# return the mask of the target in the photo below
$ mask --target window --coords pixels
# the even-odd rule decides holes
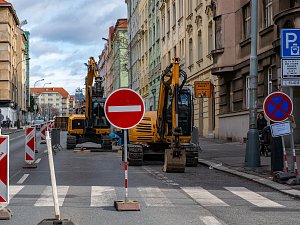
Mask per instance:
[[[221,18],[223,17],[220,16],[216,18],[215,19],[215,35],[216,35],[215,39],[215,43],[216,49],[221,49],[222,47],[222,22]]]
[[[246,109],[249,109],[250,101],[250,78],[248,75],[246,78],[246,90],[245,94],[246,92],[245,101],[245,105]]]
[[[184,4],[184,0],[179,0],[179,18],[183,17]]]
[[[273,74],[272,71],[272,67],[269,67],[268,70],[268,94],[272,93],[272,84],[273,86],[272,78]]]
[[[173,49],[173,57],[177,57],[177,50],[176,45]]]
[[[174,1],[172,6],[173,16],[173,21],[172,25],[175,26],[176,26],[176,8],[175,3]]]
[[[165,17],[163,14],[162,19],[162,35],[164,38],[165,34]]]
[[[273,24],[273,20],[272,5],[272,0],[264,0],[264,15],[265,23],[265,27],[268,27],[272,25]]]
[[[53,101],[53,98],[49,98],[48,101]]]
[[[171,22],[170,21],[171,18],[170,17],[170,9],[168,9],[167,14],[167,34],[170,30],[171,23],[170,25]]]
[[[193,42],[192,38],[190,39],[189,40],[189,65],[192,65],[193,63]]]
[[[180,42],[180,55],[179,53],[181,60],[184,60],[184,40],[183,38]]]
[[[52,93],[48,93],[48,96],[52,96]]]
[[[213,35],[212,26],[212,22],[209,22],[208,27],[208,54],[211,54],[211,52],[213,49]]]
[[[248,4],[247,5],[243,7],[243,25],[244,39],[250,38],[251,34],[251,10],[250,3]]]
[[[188,14],[189,16],[192,12],[192,2],[195,0],[188,0]]]
[[[203,54],[202,47],[203,49],[202,42],[202,33],[200,30],[198,33],[198,60],[199,60],[203,58]]]
[[[169,50],[168,55],[168,60],[167,64],[171,64],[171,52]]]

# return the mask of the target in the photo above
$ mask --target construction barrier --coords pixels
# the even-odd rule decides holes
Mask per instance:
[[[27,126],[26,131],[25,144],[26,142],[25,149],[25,163],[28,164],[33,164],[35,160],[35,127],[28,127]]]
[[[40,139],[40,144],[46,144],[46,137],[47,123],[43,123],[42,125],[41,123],[41,129],[40,127],[41,131],[41,139],[40,137],[41,141]]]
[[[9,152],[9,136],[7,135],[1,135],[1,132],[0,135],[0,184],[0,220],[7,220],[11,219],[12,215],[12,211],[6,208],[5,208],[9,203]]]
[[[7,135],[1,135],[0,140],[0,203],[5,203],[9,204],[9,136]]]

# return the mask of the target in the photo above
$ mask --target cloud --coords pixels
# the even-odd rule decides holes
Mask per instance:
[[[16,11],[20,21],[26,19],[29,23],[21,28],[30,32],[30,82],[32,87],[36,80],[43,78],[48,82],[64,88],[71,93],[75,92],[76,87],[83,87],[85,78],[87,71],[83,63],[87,62],[90,56],[94,56],[97,61],[105,42],[100,38],[108,36],[108,28],[116,23],[116,20],[120,18],[126,18],[127,8],[124,1],[116,0],[80,0],[76,1],[72,0],[9,0],[13,5]],[[36,85],[43,86],[43,81]]]

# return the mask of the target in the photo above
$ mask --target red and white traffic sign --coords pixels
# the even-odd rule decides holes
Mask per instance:
[[[41,130],[40,144],[46,144],[46,137],[47,123],[46,122],[42,124],[41,125],[40,131]]]
[[[105,115],[109,122],[114,126],[121,129],[129,129],[139,124],[143,117],[145,112],[145,108],[143,99],[139,94],[132,90],[127,88],[121,88],[111,93],[108,97],[105,103]]]
[[[26,143],[25,150],[25,162],[28,164],[32,164],[35,160],[35,127],[27,127],[26,130],[26,135],[25,139]]]
[[[263,104],[263,109],[265,113],[266,116],[271,120],[275,122],[280,122],[285,120],[289,118],[289,117],[292,113],[293,109],[293,104],[289,96],[286,94],[282,92],[273,92],[267,96]]]
[[[0,203],[9,203],[9,136],[7,135],[1,135],[0,140]]]

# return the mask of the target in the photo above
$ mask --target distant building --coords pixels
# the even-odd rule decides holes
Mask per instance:
[[[25,123],[25,115],[27,111],[27,104],[26,106],[27,97],[26,93],[27,75],[28,67],[25,65],[29,58],[26,54],[26,48],[27,38],[24,32],[20,27],[20,23],[12,4],[4,0],[0,0],[0,51],[0,107],[4,117],[8,116],[12,122],[13,127],[19,121]]]
[[[36,104],[37,104],[39,110],[38,111],[39,116],[52,119],[54,115],[55,116],[69,116],[70,102],[70,96],[68,92],[63,88],[59,87],[48,87],[46,88],[30,88],[30,92],[32,96],[34,96]]]
[[[69,111],[69,114],[74,114],[75,110],[75,102],[76,104],[75,99],[75,95],[70,95]]]

